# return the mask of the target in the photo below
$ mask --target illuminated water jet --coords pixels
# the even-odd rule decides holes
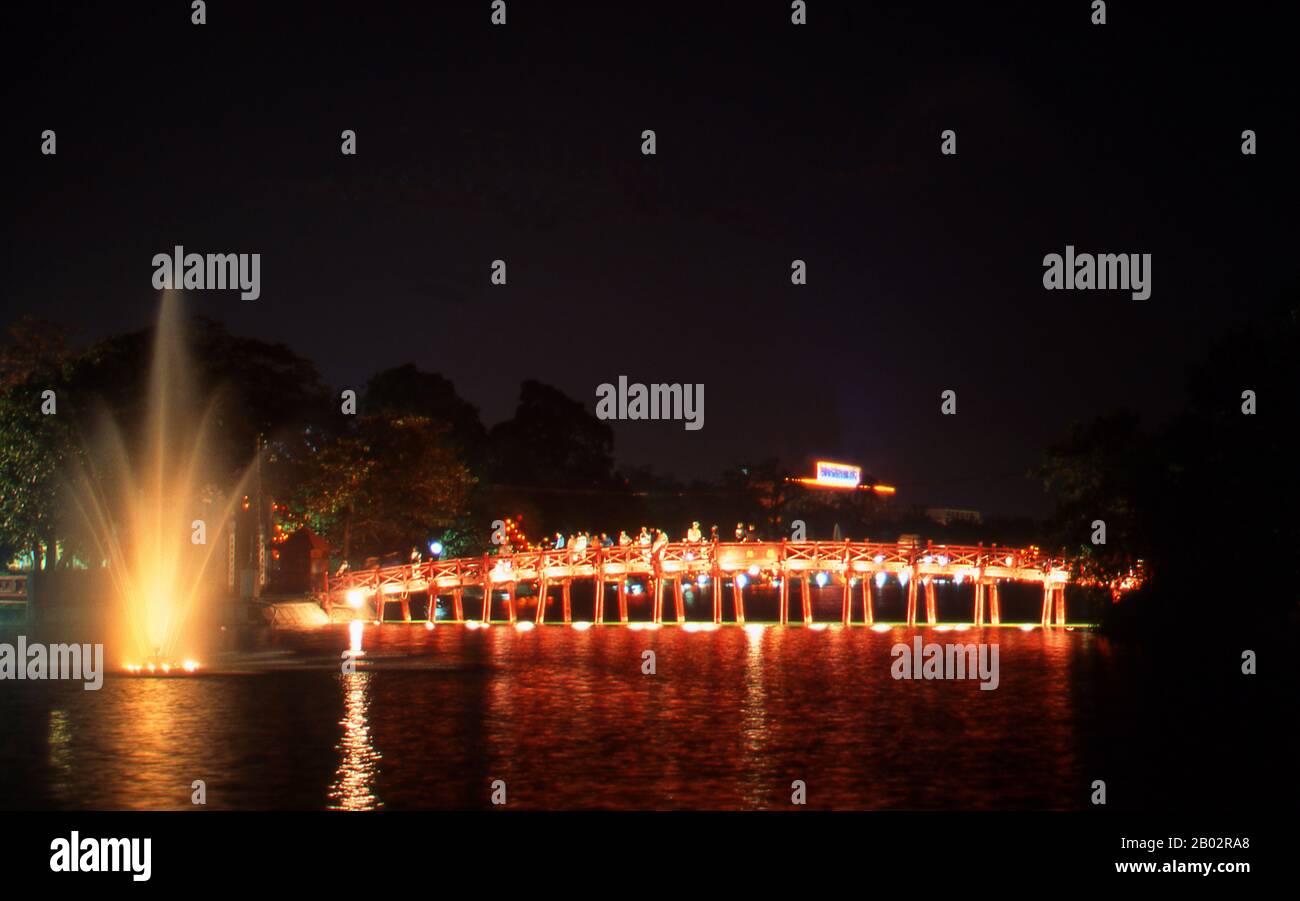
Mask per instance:
[[[227,485],[227,494],[214,487],[221,479],[210,458],[210,437],[215,411],[215,400],[200,398],[194,388],[191,366],[184,347],[179,302],[174,292],[164,293],[155,332],[144,424],[141,433],[128,440],[120,423],[105,415],[96,442],[86,448],[86,462],[73,485],[73,501],[82,513],[107,571],[120,613],[114,620],[115,640],[128,657],[127,672],[144,675],[175,675],[197,671],[195,656],[199,643],[193,615],[215,592],[206,575],[215,550],[225,546],[224,536],[248,470]]]

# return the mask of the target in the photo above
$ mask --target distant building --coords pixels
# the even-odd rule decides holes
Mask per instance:
[[[928,518],[941,525],[948,525],[955,522],[962,522],[979,524],[983,521],[980,511],[957,508],[935,508],[926,508],[925,513]]]

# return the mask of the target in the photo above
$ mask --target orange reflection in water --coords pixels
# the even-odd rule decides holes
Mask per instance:
[[[375,781],[378,773],[381,756],[374,747],[369,719],[370,691],[373,674],[366,672],[356,672],[339,676],[344,692],[344,718],[339,722],[345,731],[337,748],[341,755],[335,775],[328,794],[330,809],[355,810],[372,810],[383,806],[375,791]]]

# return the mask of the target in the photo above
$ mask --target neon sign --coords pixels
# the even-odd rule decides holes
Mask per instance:
[[[832,487],[855,488],[861,483],[861,468],[853,465],[824,461],[817,461],[815,482],[820,485]]]

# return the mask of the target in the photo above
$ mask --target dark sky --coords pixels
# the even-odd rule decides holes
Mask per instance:
[[[316,361],[330,384],[360,388],[371,372],[407,361],[448,375],[490,424],[511,415],[522,378],[539,378],[594,406],[596,386],[624,374],[634,381],[704,383],[705,429],[692,433],[673,421],[617,424],[617,458],[684,476],[708,475],[739,461],[776,455],[799,467],[817,455],[854,461],[900,488],[899,501],[1043,513],[1042,489],[1023,476],[1070,423],[1128,404],[1154,424],[1178,408],[1187,365],[1203,356],[1210,338],[1271,304],[1293,251],[1276,225],[1286,204],[1278,176],[1296,157],[1279,132],[1296,107],[1270,4],[1235,3],[1213,12],[1111,2],[1106,26],[1089,24],[1089,2],[866,5],[811,0],[807,27],[789,25],[789,2],[599,4],[510,0],[508,26],[489,26],[489,0],[448,3],[213,3],[206,27],[189,25],[189,3],[37,4],[37,13],[6,7],[3,323],[29,310],[70,324],[82,341],[148,325],[157,309],[150,257],[181,243],[190,251],[261,253],[262,298],[246,302],[231,292],[191,292],[188,305],[245,335],[282,342]],[[1070,243],[1081,251],[1153,253],[1153,294],[1043,291],[1042,257]],[[508,261],[508,287],[489,285],[489,262]],[[1241,156],[1242,129],[1259,133],[1260,156]],[[58,131],[57,157],[39,155],[43,128]],[[342,129],[358,131],[358,156],[339,154]],[[792,259],[808,261],[809,285],[790,285]],[[640,155],[642,129],[657,130],[658,156]],[[938,153],[943,129],[957,131],[958,156]],[[940,415],[942,390],[957,391],[958,415]]]

